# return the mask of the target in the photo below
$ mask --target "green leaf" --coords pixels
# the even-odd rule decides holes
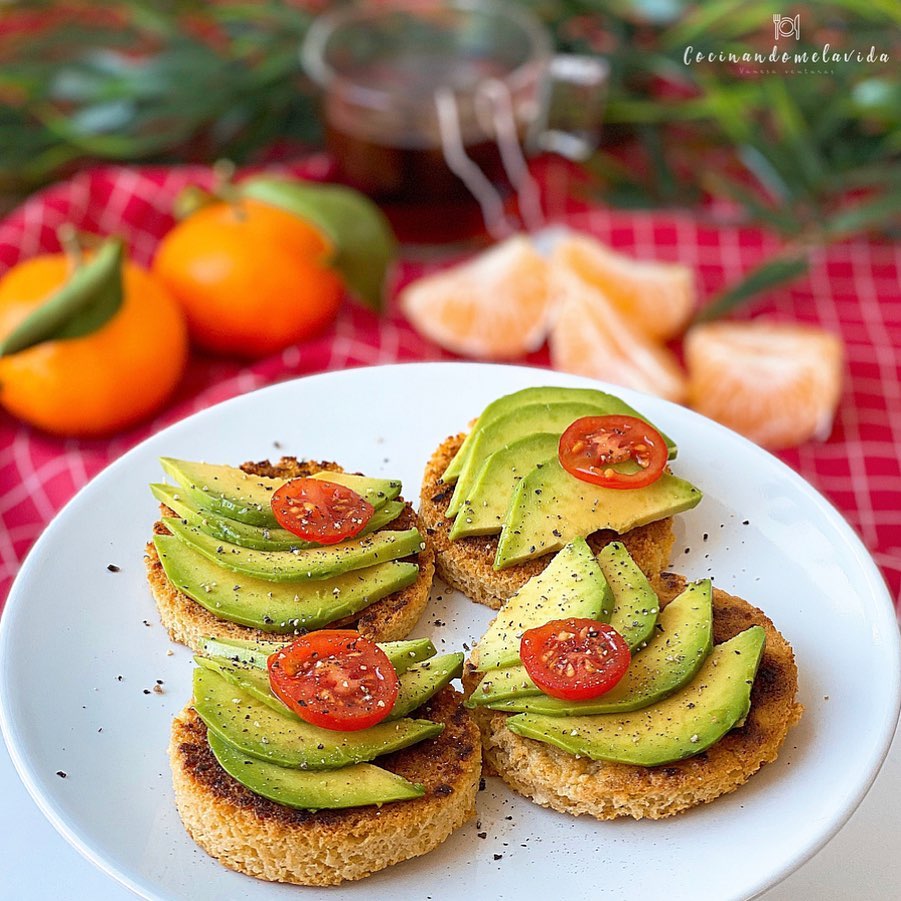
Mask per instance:
[[[755,269],[738,283],[717,296],[708,304],[702,308],[694,318],[695,323],[711,321],[725,315],[748,299],[764,291],[793,280],[807,271],[808,265],[806,258],[799,256],[786,256],[770,260]]]
[[[385,282],[389,266],[397,255],[396,240],[387,219],[375,204],[357,191],[340,186],[301,181],[283,177],[260,175],[244,180],[238,187],[241,194],[281,208],[320,227],[331,239],[337,251],[333,265],[343,278],[350,291],[366,305],[378,312],[383,308]]]
[[[120,308],[123,298],[122,269],[124,250],[122,240],[115,238],[106,241],[89,261],[77,267],[68,281],[27,317],[0,345],[0,356],[9,356],[46,341],[76,338],[90,334],[102,327]]]

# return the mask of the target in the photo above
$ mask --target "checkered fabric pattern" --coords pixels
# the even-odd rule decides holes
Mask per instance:
[[[815,323],[843,337],[847,351],[847,380],[831,438],[780,454],[785,461],[826,495],[858,532],[880,566],[901,611],[901,247],[856,240],[816,253],[808,278],[790,289],[773,292],[753,313],[776,319]],[[321,371],[406,361],[453,358],[415,333],[393,306],[383,319],[347,303],[333,328],[325,336],[249,365],[195,356],[173,401],[152,421],[109,440],[59,440],[35,432],[0,412],[0,605],[26,552],[56,511],[87,481],[133,445],[172,422],[222,400],[274,382]],[[0,224],[0,273],[35,253],[57,250],[56,228],[66,221],[87,232],[122,234],[139,264],[149,264],[158,240],[172,226],[171,207],[176,193],[188,183],[210,186],[211,174],[207,168],[104,168],[88,171],[37,194]],[[688,214],[668,212],[626,212],[590,207],[569,199],[571,170],[548,164],[539,170],[550,219],[587,232],[637,258],[681,261],[696,269],[702,297],[708,297],[772,254],[778,245],[774,238],[757,229],[716,227]],[[308,178],[327,177],[328,160],[318,155],[292,170]],[[393,291],[423,271],[423,265],[404,261],[395,271]],[[547,351],[538,351],[523,362],[547,367]]]

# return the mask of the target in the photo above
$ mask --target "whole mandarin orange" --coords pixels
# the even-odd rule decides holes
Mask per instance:
[[[129,261],[123,267],[124,298],[120,309],[95,332],[81,337],[46,341],[0,359],[0,403],[12,414],[44,431],[63,436],[102,436],[131,426],[158,410],[180,380],[187,359],[188,341],[184,316],[171,295],[148,271]],[[13,267],[0,282],[0,340],[6,337],[34,310],[67,282],[74,265],[65,254],[36,256]]]
[[[259,357],[315,336],[329,326],[337,315],[343,291],[342,281],[327,265],[333,249],[328,239],[316,228],[291,213],[249,198],[232,204],[218,201],[202,208],[174,227],[160,243],[152,269],[184,308],[192,340],[201,347],[215,352],[245,357]]]

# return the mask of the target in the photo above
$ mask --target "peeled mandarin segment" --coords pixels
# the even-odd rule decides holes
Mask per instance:
[[[567,268],[552,263],[550,274],[551,291],[555,304],[554,320],[550,330],[549,343],[552,364],[557,370],[599,379],[650,393],[678,402],[684,400],[686,388],[684,376],[674,356],[664,347],[646,338],[615,308],[606,295]]]
[[[696,305],[694,275],[690,268],[680,264],[655,261],[642,261],[617,253],[589,236],[569,235],[555,246],[552,258],[554,265],[569,269],[587,283],[602,292],[623,317],[641,333],[658,341],[667,341],[682,333]]]
[[[695,409],[768,448],[777,449],[798,445],[812,438],[825,439],[830,433],[842,386],[843,350],[840,340],[831,334],[811,326],[755,321],[751,322],[720,322],[694,327],[685,338],[685,357],[689,372],[689,399]]]
[[[547,265],[526,237],[516,236],[460,265],[413,282],[400,293],[401,309],[418,332],[446,349],[462,355],[490,359],[513,359],[538,348],[545,339],[549,301],[546,273]]]

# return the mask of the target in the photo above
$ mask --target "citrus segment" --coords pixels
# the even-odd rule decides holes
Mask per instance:
[[[692,269],[679,264],[655,261],[642,261],[617,253],[589,236],[570,234],[556,244],[552,258],[555,265],[571,270],[587,283],[601,291],[621,314],[643,334],[658,341],[666,341],[682,333],[694,309],[696,298]]]
[[[558,370],[599,379],[650,393],[679,402],[684,399],[686,386],[683,374],[674,356],[664,347],[647,338],[616,308],[606,295],[568,268],[551,265],[551,289],[555,304],[554,320],[550,331],[549,342],[552,365]]]
[[[513,359],[538,348],[544,341],[550,297],[547,286],[547,265],[526,237],[516,236],[462,264],[415,281],[401,292],[400,301],[402,310],[418,332],[446,349],[461,355],[490,359]]]
[[[695,327],[688,333],[685,343],[685,357],[689,372],[689,396],[691,405],[697,410],[770,449],[790,447],[814,438],[828,438],[841,392],[843,361],[842,343],[834,335],[811,326],[755,321],[751,322],[720,322]]]

